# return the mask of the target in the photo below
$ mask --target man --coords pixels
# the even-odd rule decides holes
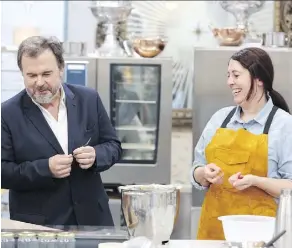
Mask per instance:
[[[113,222],[108,203],[108,197],[101,182],[100,172],[107,170],[120,159],[122,150],[121,145],[112,126],[99,96],[97,92],[89,88],[62,83],[64,71],[64,61],[61,43],[53,39],[47,39],[43,37],[35,36],[22,41],[18,51],[17,62],[23,76],[26,89],[2,104],[1,129],[1,156],[2,188],[10,190],[9,206],[11,219],[26,222],[42,225],[81,225],[112,226]]]

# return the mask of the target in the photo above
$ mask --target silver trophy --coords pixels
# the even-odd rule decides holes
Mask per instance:
[[[152,241],[153,244],[157,246],[168,242],[172,233],[179,212],[180,190],[178,186],[168,185],[157,185],[131,185],[118,187],[122,195],[122,209],[126,224],[131,238],[136,237],[145,237]]]
[[[263,8],[265,1],[220,1],[220,4],[222,8],[228,12],[232,13],[236,19],[237,28],[245,30],[248,34],[248,27],[249,25],[248,20],[251,15],[259,11]]]
[[[123,0],[117,1],[91,1],[91,5],[90,8],[94,16],[97,18],[98,22],[96,34],[96,42],[95,40],[96,48],[96,52],[99,56],[108,57],[118,57],[125,56],[126,54],[119,41],[120,40],[119,35],[120,27],[124,25],[125,26],[127,19],[130,14],[132,9],[131,5],[131,1]],[[102,37],[103,43],[99,45],[98,39],[101,34],[100,30],[104,30],[104,37]]]

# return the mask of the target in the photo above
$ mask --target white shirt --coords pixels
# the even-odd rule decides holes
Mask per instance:
[[[57,120],[53,117],[49,111],[48,111],[43,107],[32,99],[33,102],[38,106],[47,122],[54,134],[62,148],[65,154],[68,154],[68,133],[67,114],[67,110],[65,102],[65,93],[63,87],[61,87],[61,98],[59,106],[58,116],[58,120]]]

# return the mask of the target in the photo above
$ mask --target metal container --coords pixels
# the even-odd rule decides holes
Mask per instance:
[[[57,248],[58,246],[56,238],[56,234],[52,232],[42,232],[38,234],[39,244],[39,248]]]
[[[143,236],[148,238],[156,245],[160,245],[169,241],[179,210],[179,205],[180,187],[172,185],[157,185],[153,184],[151,185],[131,185],[118,187],[120,188],[122,195],[122,209],[128,230],[131,237]]]
[[[292,33],[291,32],[287,34],[287,46],[292,48]]]
[[[86,43],[82,42],[63,42],[62,45],[64,52],[65,55],[68,56],[86,56],[87,54],[87,50]]]
[[[219,1],[220,4],[222,8],[226,11],[232,13],[236,20],[237,27],[241,29],[248,29],[248,21],[250,16],[255,13],[259,11],[263,8],[266,1]]]
[[[165,39],[160,37],[152,37],[154,38],[148,37],[137,37],[139,38],[134,38],[130,41],[124,41],[123,44],[125,49],[129,55],[133,54],[133,50],[134,51],[139,55],[146,58],[151,58],[155,57],[161,53],[164,49],[167,43]]]
[[[57,243],[58,243],[57,247],[67,248],[74,248],[75,246],[76,241],[75,238],[75,234],[71,232],[62,232],[57,234]]]
[[[36,234],[37,233],[25,231],[18,234],[17,248],[38,248],[39,246]]]
[[[85,43],[81,42],[70,42],[70,55],[79,56],[86,56],[86,47]]]
[[[263,46],[272,47],[289,47],[291,42],[291,36],[289,36],[286,33],[282,32],[267,32],[269,33],[264,33],[262,36],[262,44]],[[290,41],[289,42],[289,37],[290,37]]]
[[[110,57],[114,57],[116,56],[120,57],[127,56],[125,52],[121,47],[117,39],[117,34],[116,29],[121,22],[125,22],[130,14],[132,9],[131,1],[125,0],[120,0],[118,1],[91,1],[91,5],[90,8],[93,15],[100,21],[106,23],[106,31],[103,44],[100,47],[96,46],[96,53],[101,56]],[[97,25],[97,29],[99,28]]]
[[[236,28],[230,28],[226,27],[228,28],[212,28],[212,31],[215,38],[217,39],[220,46],[237,46],[241,45],[243,41],[245,36],[245,32],[244,29]]]
[[[275,243],[275,247],[278,248],[291,248],[292,246],[292,189],[282,189],[280,197],[279,205],[278,206],[276,223],[275,234],[276,235],[286,229],[286,233]]]
[[[15,243],[14,234],[11,232],[1,232],[1,248],[13,248],[15,247]]]

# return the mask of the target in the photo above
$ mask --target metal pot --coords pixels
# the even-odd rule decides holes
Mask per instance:
[[[272,47],[292,47],[292,34],[287,34],[283,32],[267,32],[269,33],[264,33],[262,36],[262,44],[263,46]]]
[[[132,237],[144,236],[151,240],[154,244],[159,245],[169,241],[171,235],[179,212],[180,194],[180,189],[181,187],[173,185],[159,185],[153,184],[151,185],[131,185],[119,187],[122,197],[122,209],[129,234]]]
[[[64,52],[65,55],[70,56],[86,56],[87,54],[87,52],[86,43],[82,42],[63,42],[62,45]]]

